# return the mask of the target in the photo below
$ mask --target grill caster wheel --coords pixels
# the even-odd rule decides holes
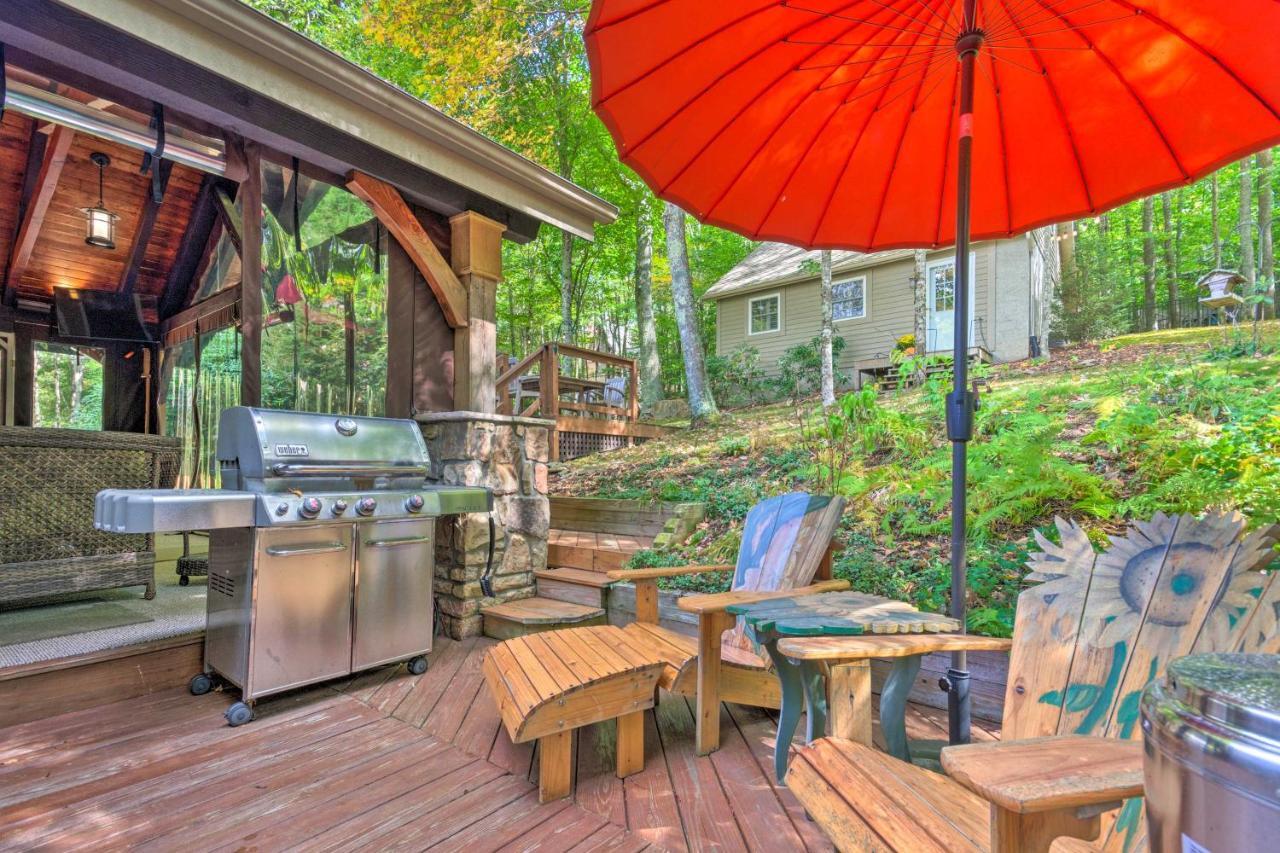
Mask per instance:
[[[207,673],[202,673],[192,676],[190,682],[186,685],[191,691],[191,696],[202,696],[213,689],[213,679],[209,677]]]
[[[189,585],[190,581],[189,576],[185,575],[180,575],[178,581],[178,585],[184,587]]]
[[[236,702],[227,709],[225,717],[230,727],[236,727],[250,722],[253,718],[253,712],[251,708],[243,702]]]
[[[409,672],[414,675],[420,675],[426,672],[428,668],[428,662],[425,656],[418,656],[408,661],[407,667]]]

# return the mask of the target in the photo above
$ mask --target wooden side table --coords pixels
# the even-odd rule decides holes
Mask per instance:
[[[753,640],[769,653],[782,687],[782,701],[775,752],[775,773],[780,783],[785,777],[790,744],[799,722],[801,707],[808,705],[806,740],[810,742],[826,734],[828,714],[828,687],[832,696],[833,734],[870,744],[870,669],[866,660],[831,666],[830,685],[820,661],[791,659],[777,649],[780,640],[790,637],[858,636],[869,634],[945,633],[959,631],[959,622],[949,617],[918,611],[910,604],[868,594],[847,591],[823,593],[731,606],[726,611],[742,618]],[[881,694],[880,713],[887,753],[909,761],[905,724],[906,702],[921,665],[922,655],[907,655],[896,658]]]

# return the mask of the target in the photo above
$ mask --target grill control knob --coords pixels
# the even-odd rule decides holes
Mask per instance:
[[[356,505],[356,509],[359,514],[363,516],[369,516],[375,511],[377,504],[375,499],[371,497],[365,497],[358,500]]]
[[[316,518],[319,514],[322,508],[322,503],[320,499],[313,497],[302,499],[298,512],[303,518],[312,519]]]
[[[332,513],[336,516],[342,515],[348,508],[348,503],[342,499],[338,499],[333,504],[331,508]]]
[[[275,512],[278,516],[282,516],[286,514],[288,510],[288,504],[284,502],[281,502],[276,505]]]
[[[415,513],[421,511],[424,506],[424,501],[423,496],[415,494],[407,498],[405,502],[405,507],[408,512]]]

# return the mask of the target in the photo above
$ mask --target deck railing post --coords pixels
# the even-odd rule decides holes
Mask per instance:
[[[542,394],[541,414],[543,418],[558,422],[559,414],[559,370],[558,345],[553,342],[544,345],[540,383]],[[552,428],[549,444],[549,459],[553,462],[559,462],[559,426]]]

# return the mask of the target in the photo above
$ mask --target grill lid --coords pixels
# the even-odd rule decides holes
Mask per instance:
[[[308,487],[318,486],[317,479],[338,488],[360,480],[376,481],[377,488],[412,488],[423,483],[430,467],[426,444],[417,425],[412,420],[307,413],[234,406],[221,412],[216,455],[223,472],[223,487],[256,491],[276,491],[289,487],[285,481],[306,478]]]

